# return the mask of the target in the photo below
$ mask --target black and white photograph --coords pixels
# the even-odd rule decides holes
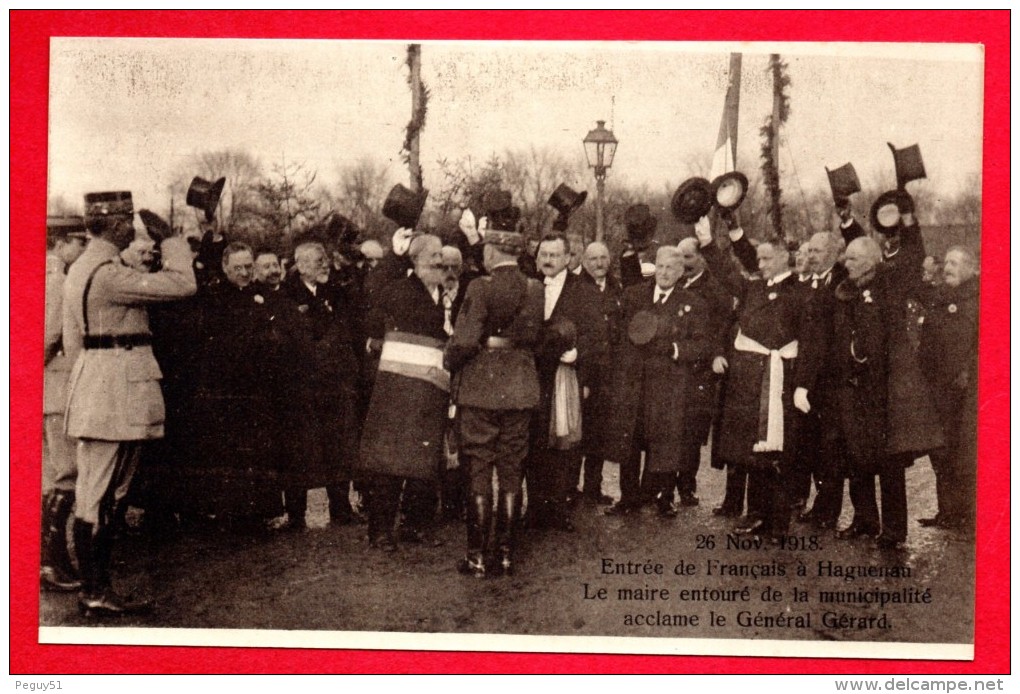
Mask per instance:
[[[967,660],[974,658],[978,371],[985,55],[978,44],[444,41],[66,37],[49,41],[43,433],[38,638],[44,644],[124,644]]]

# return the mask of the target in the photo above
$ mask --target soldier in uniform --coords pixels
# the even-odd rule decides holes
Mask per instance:
[[[467,510],[467,553],[457,568],[463,573],[481,578],[493,570],[508,574],[513,571],[523,464],[528,452],[528,438],[532,409],[539,404],[539,388],[533,350],[543,322],[543,289],[541,283],[526,277],[517,263],[525,242],[516,230],[517,214],[497,215],[484,240],[484,265],[490,274],[471,282],[446,355],[446,364],[455,377],[454,401],[458,409],[460,429],[460,459],[469,472],[471,496]],[[492,476],[494,468],[498,475],[497,563],[487,560],[493,508]]]
[[[66,418],[67,434],[78,439],[76,501],[74,540],[84,583],[78,605],[85,614],[122,613],[134,607],[112,590],[109,571],[117,504],[124,497],[137,465],[140,442],[163,436],[164,404],[159,385],[161,373],[152,351],[145,304],[187,297],[197,291],[189,246],[181,236],[161,240],[162,271],[147,274],[121,264],[118,254],[134,239],[133,214],[130,192],[86,194],[85,199],[86,226],[93,237],[80,259],[71,267],[64,287],[63,340],[68,357],[76,360],[70,379]]]
[[[64,415],[68,378],[72,365],[65,354],[62,338],[62,296],[67,268],[83,253],[86,235],[82,217],[48,217],[47,222],[47,250],[46,261],[44,375],[42,489],[43,510],[42,523],[42,561],[40,575],[43,588],[64,591],[77,590],[82,585],[68,552],[67,524],[74,505],[76,472],[74,441],[66,435]]]

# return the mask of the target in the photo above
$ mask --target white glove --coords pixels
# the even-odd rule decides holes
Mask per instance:
[[[459,228],[465,235],[472,246],[479,241],[480,236],[478,230],[478,226],[475,217],[470,208],[465,208],[462,214],[459,223]]]
[[[707,215],[700,218],[695,224],[694,229],[696,237],[702,247],[708,246],[713,240],[712,236],[711,223],[709,218]]]
[[[725,373],[728,368],[728,363],[726,359],[722,356],[718,356],[713,360],[712,367],[712,371],[716,374],[721,375]]]
[[[412,229],[401,227],[396,230],[392,238],[392,246],[394,254],[398,256],[403,256],[408,251],[413,233]]]
[[[571,349],[563,353],[560,358],[560,362],[566,364],[572,364],[576,362],[578,354],[576,348],[571,348]]]
[[[728,235],[732,243],[739,240],[743,237],[744,233],[741,227],[737,227],[728,231]]]
[[[479,235],[483,240],[486,234],[489,229],[489,221],[487,216],[482,216],[478,221],[478,225],[477,229]]]
[[[795,390],[793,400],[795,408],[805,414],[809,413],[811,407],[807,397],[807,389],[800,387]]]

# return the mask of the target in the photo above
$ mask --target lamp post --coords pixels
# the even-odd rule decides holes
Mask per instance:
[[[611,167],[618,142],[611,131],[606,129],[604,120],[598,120],[596,128],[588,132],[583,141],[586,156],[589,167],[593,168],[596,181],[596,241],[603,242],[605,233],[604,228],[603,200],[604,186],[607,170]]]

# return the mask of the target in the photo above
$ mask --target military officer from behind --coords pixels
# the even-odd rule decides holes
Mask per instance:
[[[159,383],[162,374],[152,352],[146,304],[183,298],[196,293],[196,284],[189,245],[181,236],[161,240],[163,267],[158,273],[141,272],[122,263],[119,256],[135,236],[130,192],[89,193],[85,197],[85,224],[93,237],[82,255],[68,272],[63,295],[63,343],[68,357],[76,361],[70,376],[66,417],[67,434],[77,439],[77,477],[74,540],[83,580],[78,606],[85,615],[121,614],[144,605],[128,603],[112,589],[109,572],[118,502],[124,498],[136,468],[141,441],[163,437],[165,409]]]
[[[64,414],[67,381],[72,364],[65,355],[62,340],[62,296],[67,268],[82,254],[86,237],[83,218],[69,217],[48,217],[45,298],[45,324],[42,482],[43,504],[43,552],[40,576],[44,589],[65,591],[76,590],[80,587],[76,569],[71,562],[67,542],[67,522],[73,508],[76,473],[74,441],[65,435]]]

